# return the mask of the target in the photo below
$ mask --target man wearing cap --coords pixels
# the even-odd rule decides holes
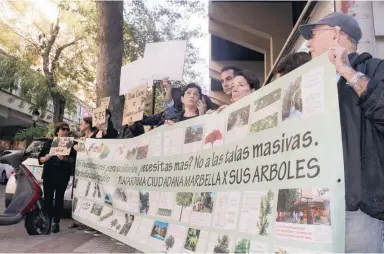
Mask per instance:
[[[357,54],[357,45],[363,35],[356,20],[352,17],[342,13],[336,12],[330,14],[314,24],[301,25],[299,29],[303,37],[308,40],[308,47],[313,58],[327,51],[330,60],[335,66],[337,74],[337,81],[344,157],[345,179],[346,221],[346,252],[383,252],[384,230],[383,222],[384,202],[384,114],[384,64],[382,59],[374,59],[369,53]]]

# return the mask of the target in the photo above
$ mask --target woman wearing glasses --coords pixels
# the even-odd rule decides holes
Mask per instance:
[[[71,171],[73,168],[76,158],[76,151],[72,148],[69,156],[52,156],[49,154],[53,140],[49,140],[44,145],[38,156],[39,163],[44,164],[42,177],[43,181],[44,197],[44,208],[50,219],[53,223],[51,229],[51,233],[58,233],[60,230],[59,224],[64,202],[64,196],[70,177]],[[68,137],[70,132],[69,124],[62,122],[55,125],[55,136],[60,137]],[[52,203],[55,196],[55,207]]]

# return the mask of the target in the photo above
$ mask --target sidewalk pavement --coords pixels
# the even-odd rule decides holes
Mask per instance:
[[[140,252],[131,247],[126,245],[118,245],[108,236],[103,235],[103,236],[96,237],[92,234],[88,234],[83,231],[79,231],[75,229],[68,229],[68,225],[72,224],[72,220],[68,219],[63,219],[61,223],[61,232],[57,234],[44,236],[29,236],[26,232],[22,222],[16,225],[0,227],[0,249],[2,253],[137,253]]]

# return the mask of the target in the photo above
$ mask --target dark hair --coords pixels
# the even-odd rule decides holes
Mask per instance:
[[[221,72],[221,73],[229,70],[233,70],[235,72],[240,72],[243,70],[239,68],[234,66],[226,66],[222,68],[220,72]]]
[[[290,72],[301,66],[311,60],[311,55],[305,52],[297,52],[288,55],[281,59],[276,68],[276,74],[280,74],[281,76],[285,75]]]
[[[244,77],[249,85],[250,89],[253,89],[258,90],[260,87],[260,81],[257,75],[254,73],[250,71],[239,71],[234,74],[234,79],[236,76],[240,76]]]
[[[194,83],[189,83],[191,84],[186,85],[183,90],[182,92],[182,96],[184,96],[187,90],[191,88],[196,88],[198,90],[199,94],[199,98],[202,98],[202,92],[201,87]]]
[[[90,125],[90,129],[93,131],[95,131],[98,129],[95,127],[93,127],[92,122],[92,117],[84,117],[83,120],[84,122]]]
[[[174,102],[174,109],[177,113],[178,112],[182,111],[183,107],[182,100],[181,102],[182,90],[179,88],[172,88],[171,91],[171,95]]]
[[[201,96],[205,99],[207,107],[207,110],[214,110],[218,109],[218,105],[216,105],[216,104],[212,102],[211,98],[207,95],[203,95]]]
[[[59,122],[55,124],[55,130],[54,134],[55,138],[57,136],[60,129],[63,128],[68,127],[69,129],[69,124],[65,122]]]

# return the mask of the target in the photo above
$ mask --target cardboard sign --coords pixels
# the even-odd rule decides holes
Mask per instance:
[[[70,154],[71,149],[73,146],[74,138],[72,137],[55,137],[52,143],[51,148],[49,154],[53,156],[57,156],[58,155],[62,156],[66,156]]]
[[[102,107],[97,107],[99,108],[94,109],[92,113],[92,123],[93,127],[98,127],[106,123],[106,108]]]
[[[109,108],[110,98],[111,97],[104,97],[106,98],[102,98],[101,101],[100,107],[107,109]]]
[[[148,87],[147,88],[147,84],[145,84],[137,87],[125,95],[125,102],[123,112],[123,118],[122,125],[131,124],[136,121],[142,120],[144,111],[145,103],[146,96]]]

